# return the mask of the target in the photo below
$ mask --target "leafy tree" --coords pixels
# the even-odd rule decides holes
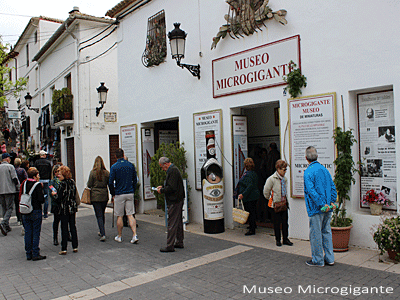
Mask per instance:
[[[9,74],[12,68],[6,66],[6,63],[10,60],[9,53],[9,44],[3,45],[2,41],[0,36],[0,107],[3,107],[5,102],[8,103],[7,96],[13,95],[16,98],[20,97],[20,93],[26,89],[27,82],[27,78],[17,78],[14,83],[9,77]]]

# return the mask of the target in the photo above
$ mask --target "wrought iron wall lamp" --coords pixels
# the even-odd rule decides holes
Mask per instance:
[[[180,23],[174,23],[175,28],[170,32],[168,33],[168,37],[170,41],[170,43],[172,58],[176,60],[177,61],[177,65],[181,67],[182,69],[184,68],[188,69],[191,74],[199,79],[200,79],[200,65],[193,65],[183,64],[179,61],[184,58],[185,48],[185,43],[187,34],[183,30],[179,29]]]

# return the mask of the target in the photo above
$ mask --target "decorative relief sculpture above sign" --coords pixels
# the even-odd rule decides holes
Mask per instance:
[[[241,37],[244,37],[243,34],[247,36],[252,34],[258,30],[262,31],[261,26],[266,26],[264,21],[271,19],[274,19],[283,25],[287,25],[287,21],[285,18],[287,11],[283,9],[273,12],[271,8],[268,6],[269,0],[226,0],[230,7],[228,13],[224,17],[227,23],[219,28],[217,35],[213,38],[213,42],[211,46],[211,50],[214,49],[221,38],[225,38],[228,34],[233,39]]]

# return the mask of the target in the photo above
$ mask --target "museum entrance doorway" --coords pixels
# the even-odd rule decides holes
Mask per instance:
[[[243,162],[245,158],[251,157],[255,164],[255,170],[259,178],[258,185],[260,193],[260,198],[257,203],[257,225],[264,227],[272,227],[270,213],[268,212],[267,205],[268,200],[263,197],[263,189],[266,179],[275,172],[275,163],[277,159],[276,151],[280,153],[281,145],[280,134],[279,101],[266,103],[250,106],[242,107],[237,110],[238,114],[232,117],[233,143],[233,162],[234,186],[236,187],[238,181],[245,170]],[[245,131],[236,125],[245,123]],[[273,149],[276,144],[276,150]]]

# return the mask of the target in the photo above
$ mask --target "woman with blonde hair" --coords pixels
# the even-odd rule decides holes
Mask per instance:
[[[58,163],[53,166],[52,170],[51,179],[49,182],[49,197],[51,201],[51,214],[52,212],[54,217],[53,220],[53,243],[55,246],[59,245],[58,238],[58,231],[59,225],[61,220],[60,219],[59,208],[57,203],[51,192],[53,188],[57,190],[58,189],[60,184],[60,180],[57,177],[58,170],[62,163]]]
[[[274,210],[278,202],[286,201],[287,205],[287,180],[285,176],[287,169],[288,164],[283,160],[279,159],[275,164],[276,172],[268,178],[265,184],[263,193],[265,198],[268,199],[268,207],[271,213],[274,226],[274,230],[275,234],[276,244],[278,247],[282,246],[282,242],[285,245],[292,246],[293,244],[288,238],[288,205],[285,206],[283,210],[278,212]],[[283,239],[281,243],[281,224],[282,226],[282,231]]]
[[[58,211],[60,216],[61,224],[61,234],[62,238],[61,243],[61,251],[58,253],[61,255],[67,255],[67,247],[69,232],[71,233],[73,252],[78,252],[78,239],[76,225],[76,213],[78,210],[78,206],[80,203],[79,195],[77,195],[78,192],[70,170],[67,166],[60,166],[56,175],[60,182],[59,186],[57,190],[51,193],[55,200],[58,206]]]
[[[247,235],[254,235],[256,226],[256,205],[259,198],[258,180],[258,176],[254,170],[255,166],[254,162],[252,158],[246,158],[244,161],[244,165],[246,169],[245,173],[241,177],[238,184],[238,199],[243,201],[244,209],[250,213],[248,218],[249,226],[249,231],[244,234]]]
[[[101,156],[97,156],[94,162],[93,169],[91,170],[87,184],[87,187],[91,189],[90,196],[91,194],[91,202],[93,206],[99,229],[100,241],[104,242],[106,240],[105,231],[105,211],[109,197],[108,187],[109,177],[109,171],[107,171],[105,167],[104,162]]]

